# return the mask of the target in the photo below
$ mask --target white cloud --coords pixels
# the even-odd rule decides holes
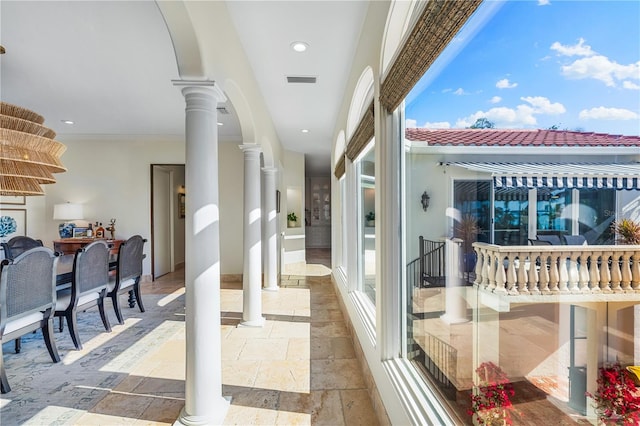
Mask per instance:
[[[503,80],[499,80],[496,84],[496,87],[500,89],[513,88],[517,87],[518,84],[516,83],[512,83],[507,79],[501,79]]]
[[[591,46],[584,44],[585,40],[582,38],[580,38],[577,44],[572,46],[568,45],[563,45],[559,42],[555,42],[551,45],[550,49],[557,51],[559,55],[566,56],[591,56],[597,53],[592,50]]]
[[[445,121],[446,122],[427,122],[423,127],[427,128],[436,129],[447,129],[451,128],[451,124],[450,123]]]
[[[489,102],[493,104],[494,104],[498,103],[502,101],[502,98],[499,96],[493,96],[490,100]]]
[[[550,1],[548,0],[538,0],[538,5],[541,6],[550,5]]]
[[[453,92],[456,95],[463,95],[468,94],[463,90],[465,89],[459,88]]]
[[[565,107],[559,103],[551,103],[547,98],[541,97],[524,97],[520,98],[527,103],[519,105],[515,108],[501,107],[496,107],[492,108],[487,111],[479,111],[469,116],[457,120],[455,127],[462,128],[470,127],[478,118],[486,118],[495,124],[497,128],[520,128],[537,125],[536,115],[557,115],[565,112]]]
[[[419,128],[442,129],[447,129],[451,128],[451,124],[448,122],[427,122],[422,126],[417,126],[417,120],[413,119],[405,119],[405,128]]]
[[[632,111],[625,109],[617,108],[597,107],[589,110],[582,110],[579,114],[579,118],[586,120],[590,119],[609,120],[631,120],[640,118],[638,114]]]
[[[631,90],[640,90],[640,85],[634,83],[627,80],[625,80],[622,85],[623,87],[623,88]]]
[[[616,87],[616,80],[635,79],[640,79],[640,61],[634,64],[622,65],[610,60],[604,56],[599,55],[577,60],[570,65],[562,66],[562,73],[567,77],[573,79],[582,79],[591,78],[602,81],[608,86]]]
[[[529,103],[534,109],[535,113],[540,114],[544,114],[555,115],[564,113],[566,110],[562,104],[558,103],[551,103],[548,98],[542,97],[521,97],[520,99],[524,101]]]

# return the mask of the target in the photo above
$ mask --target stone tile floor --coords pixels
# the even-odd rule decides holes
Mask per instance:
[[[292,271],[282,277],[282,287],[279,292],[263,292],[263,312],[267,322],[263,328],[238,328],[242,313],[242,284],[238,282],[223,282],[221,290],[222,326],[223,395],[233,398],[224,425],[378,425],[355,352],[334,292],[326,254],[320,263]],[[145,349],[136,344],[112,351],[138,351],[128,358],[128,368],[119,368],[117,356],[99,369],[108,376],[90,387],[74,376],[66,378],[65,386],[51,386],[36,399],[37,385],[30,390],[21,389],[21,374],[8,376],[14,390],[0,398],[0,424],[149,425],[172,424],[184,405],[184,323],[176,320],[177,311],[173,308],[168,319],[170,326],[162,322],[135,342],[142,342],[153,334],[155,339]],[[5,358],[11,357],[8,366],[17,364],[26,351],[44,351],[44,356],[35,354],[43,372],[40,381],[54,370],[63,375],[65,366],[72,363],[76,374],[97,375],[91,351],[106,351],[101,347],[106,341],[117,342],[118,333],[126,333],[135,327],[135,317],[143,318],[157,307],[146,303],[147,313],[126,309],[124,318],[131,317],[123,326],[115,324],[113,333],[94,333],[86,339],[83,351],[67,350],[66,341],[60,344],[63,360],[59,365],[46,362],[46,349],[24,342],[22,354],[12,354],[12,342],[4,344]],[[143,285],[143,293],[158,306],[183,302],[184,284],[183,270]],[[84,399],[70,398],[68,392],[88,392]],[[30,409],[37,414],[23,415],[37,399],[39,405]],[[65,338],[57,333],[56,340]]]

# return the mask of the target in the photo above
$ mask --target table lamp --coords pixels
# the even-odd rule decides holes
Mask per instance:
[[[71,238],[73,233],[74,223],[69,221],[84,219],[83,212],[83,205],[71,203],[67,203],[54,205],[53,220],[65,221],[59,225],[59,232],[60,238]]]

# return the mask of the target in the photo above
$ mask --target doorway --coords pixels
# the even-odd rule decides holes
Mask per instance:
[[[185,257],[184,251],[185,221],[184,215],[180,215],[180,197],[185,197],[185,182],[184,165],[167,165],[151,164],[151,272],[154,280],[183,266]]]

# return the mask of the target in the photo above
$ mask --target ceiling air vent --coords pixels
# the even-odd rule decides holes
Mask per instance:
[[[287,76],[287,82],[290,83],[298,83],[315,84],[317,79],[315,76]]]
[[[217,112],[222,115],[226,115],[230,114],[226,107],[222,106],[218,107],[217,108]]]

